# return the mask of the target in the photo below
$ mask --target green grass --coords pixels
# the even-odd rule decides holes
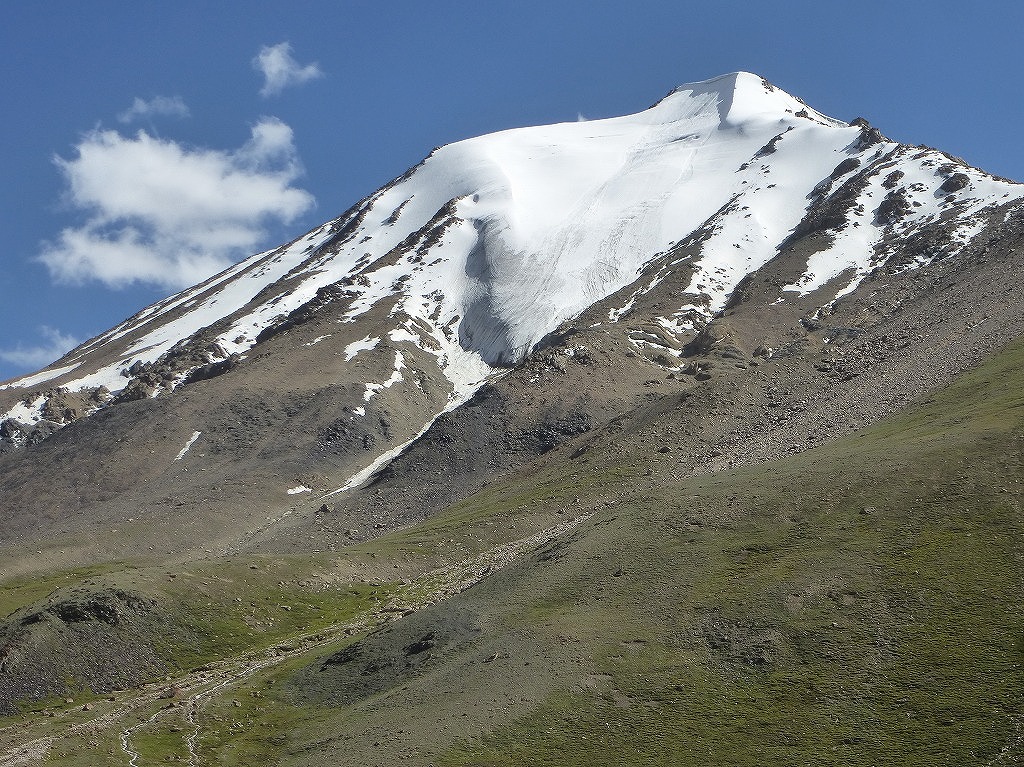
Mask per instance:
[[[556,576],[532,578],[529,623],[544,625],[549,636],[573,635],[585,649],[599,684],[563,689],[526,716],[481,737],[464,740],[440,761],[446,765],[734,765],[791,764],[954,765],[994,763],[1007,746],[1006,765],[1024,759],[1019,737],[1024,709],[1024,518],[1021,514],[1024,356],[1017,346],[978,371],[966,375],[930,402],[861,435],[762,467],[656,486],[642,500],[626,505],[561,558]],[[595,567],[597,552],[623,552]],[[619,564],[626,570],[619,578],[607,574]]]
[[[242,685],[215,699],[205,708],[198,719],[202,726],[202,736],[196,744],[203,763],[244,767],[249,765],[274,763],[284,752],[292,727],[301,723],[308,724],[315,712],[294,705],[278,683],[299,668],[309,663],[309,657],[298,657],[284,662],[281,666],[254,675]],[[317,652],[325,652],[339,649],[353,640],[343,640]]]
[[[131,740],[131,748],[139,754],[139,764],[174,763],[188,763],[188,750],[185,740],[192,730],[183,719],[170,719],[156,727],[135,733]]]
[[[22,608],[40,601],[58,589],[81,584],[92,578],[110,573],[123,571],[131,566],[126,563],[110,562],[86,567],[81,567],[39,575],[25,576],[6,579],[0,582],[0,617],[6,617]]]
[[[286,559],[286,566],[263,566],[253,571],[245,562],[207,564],[179,575],[167,586],[162,604],[177,630],[158,641],[159,654],[177,670],[188,670],[223,657],[229,657],[284,642],[301,635],[311,634],[333,625],[351,621],[394,594],[395,585],[352,582],[335,582],[311,577],[309,563]]]

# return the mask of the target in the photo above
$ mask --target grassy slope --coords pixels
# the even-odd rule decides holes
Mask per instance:
[[[232,701],[220,700],[209,715],[242,723],[233,735],[222,730],[201,742],[210,762],[242,765],[256,759],[292,764],[595,765],[819,764],[924,765],[1015,764],[1024,759],[1024,564],[1024,466],[1024,345],[1017,345],[956,381],[932,400],[855,437],[759,467],[676,482],[659,470],[650,480],[630,481],[648,466],[649,445],[640,440],[617,446],[619,466],[590,475],[566,464],[482,493],[425,525],[375,543],[381,555],[509,535],[509,525],[533,526],[547,510],[600,509],[585,527],[443,604],[402,621],[412,627],[363,639],[372,657],[390,645],[400,659],[403,644],[459,614],[475,615],[481,634],[464,647],[385,679],[363,700],[350,701],[352,676],[373,680],[376,662],[322,671],[315,659],[272,674]]]
[[[1012,764],[1024,759],[1024,618],[1022,490],[1024,486],[1024,346],[1018,344],[957,381],[926,404],[855,437],[762,466],[677,482],[659,469],[648,479],[631,480],[649,465],[650,446],[637,439],[617,446],[610,469],[581,474],[579,465],[557,465],[508,485],[491,488],[425,524],[355,548],[335,561],[270,560],[211,563],[176,574],[149,572],[147,594],[158,584],[182,609],[177,622],[195,626],[187,642],[165,644],[165,658],[183,669],[215,656],[284,640],[293,633],[354,615],[382,593],[346,585],[394,571],[395,579],[530,532],[578,508],[599,510],[581,530],[541,553],[495,574],[468,592],[398,623],[440,624],[455,610],[479,615],[483,633],[471,648],[417,668],[365,701],[341,705],[336,668],[322,674],[313,654],[259,674],[206,703],[199,752],[208,763],[384,764],[400,753],[403,762],[453,765],[730,764]],[[146,759],[182,755],[182,733],[172,718],[136,739]],[[99,751],[118,764],[116,743],[103,738]],[[317,572],[333,585],[310,597]],[[469,715],[460,729],[430,725]],[[71,743],[50,755],[59,763],[74,751]],[[407,642],[381,634],[364,641]]]
[[[1021,500],[1024,489],[1024,348],[1018,345],[944,390],[934,400],[859,436],[762,467],[656,486],[620,508],[614,522],[592,528],[586,539],[569,547],[552,572],[526,575],[523,586],[538,596],[528,620],[547,625],[547,636],[571,635],[584,646],[593,675],[545,701],[534,712],[483,737],[456,745],[442,760],[445,765],[746,764],[1012,764],[1024,759],[1024,621],[1022,617],[1024,533]]]

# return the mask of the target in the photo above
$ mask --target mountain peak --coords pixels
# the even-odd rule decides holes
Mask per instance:
[[[689,114],[696,104],[698,109],[713,105],[717,109],[720,122],[724,127],[735,126],[754,120],[775,120],[795,116],[804,117],[832,127],[845,127],[846,123],[831,118],[810,108],[800,99],[775,86],[762,76],[744,71],[737,71],[701,81],[683,84],[674,89],[658,106],[669,104]]]

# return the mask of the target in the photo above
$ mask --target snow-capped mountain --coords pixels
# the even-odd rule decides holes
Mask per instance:
[[[820,295],[822,305],[851,292],[870,271],[894,257],[893,241],[929,223],[944,222],[945,239],[903,266],[910,269],[956,251],[980,231],[994,208],[1021,201],[1024,188],[971,168],[936,151],[889,142],[862,121],[851,125],[826,117],[756,75],[737,73],[679,87],[647,111],[624,117],[511,130],[447,145],[336,219],[280,248],[256,255],[204,283],[154,305],[81,346],[44,371],[3,384],[9,405],[2,417],[7,441],[21,441],[40,420],[60,425],[118,398],[154,396],[244,360],[274,330],[329,305],[339,325],[358,323],[371,308],[385,302],[394,321],[387,337],[428,353],[449,382],[451,401],[463,400],[493,370],[517,363],[548,333],[599,300],[634,282],[654,258],[689,238],[699,240],[691,281],[664,325],[677,331],[696,328],[722,309],[738,283],[772,259],[795,232],[816,227],[830,235],[794,282],[780,286],[778,301],[830,287]],[[366,382],[368,396],[406,376],[405,355],[396,348],[391,378]],[[381,340],[367,336],[348,345],[343,365]],[[61,410],[50,403],[70,394],[85,400]]]
[[[340,533],[361,538],[416,520],[585,433],[598,433],[657,397],[694,403],[684,470],[766,458],[779,450],[783,424],[791,447],[876,420],[970,364],[1017,333],[1015,248],[1024,227],[1024,186],[986,174],[936,150],[894,143],[860,118],[849,125],[825,116],[753,74],[739,73],[679,87],[645,112],[625,117],[506,131],[445,146],[331,222],[142,311],[37,373],[0,384],[0,493],[8,506],[3,544],[62,531],[124,529],[125,519],[149,519],[143,538],[167,553],[194,551],[198,535],[210,550],[234,552],[292,526],[318,546]],[[739,403],[723,386],[758,392],[732,429],[705,417],[719,397]],[[119,557],[128,539],[98,535],[89,542]],[[804,418],[770,419],[781,393]],[[340,509],[335,520],[317,516],[327,506]]]
[[[1024,356],[1024,186],[991,176],[937,150],[893,143],[862,119],[848,124],[824,116],[756,76],[740,73],[679,87],[650,109],[627,117],[507,131],[446,146],[335,220],[144,310],[38,373],[0,384],[0,572],[9,613],[0,624],[0,714],[23,717],[0,733],[0,763],[96,752],[135,764],[141,753],[212,764],[224,753],[302,764],[394,764],[570,752],[584,738],[600,757],[705,763],[734,733],[721,717],[687,729],[711,709],[766,722],[736,754],[760,764],[773,721],[784,758],[802,730],[822,734],[797,748],[900,763],[912,751],[941,762],[955,740],[967,759],[1013,760],[1021,745],[1013,704],[1020,680],[1013,606],[1020,603],[1021,363]],[[992,715],[964,719],[955,688]]]

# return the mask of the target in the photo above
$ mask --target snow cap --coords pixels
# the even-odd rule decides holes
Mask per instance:
[[[679,85],[654,108],[667,107],[680,112],[675,119],[685,118],[709,103],[716,103],[722,127],[734,127],[752,120],[764,120],[779,119],[798,115],[829,126],[842,127],[845,123],[826,116],[807,106],[803,101],[776,87],[760,75],[741,71],[718,76],[707,80]]]

